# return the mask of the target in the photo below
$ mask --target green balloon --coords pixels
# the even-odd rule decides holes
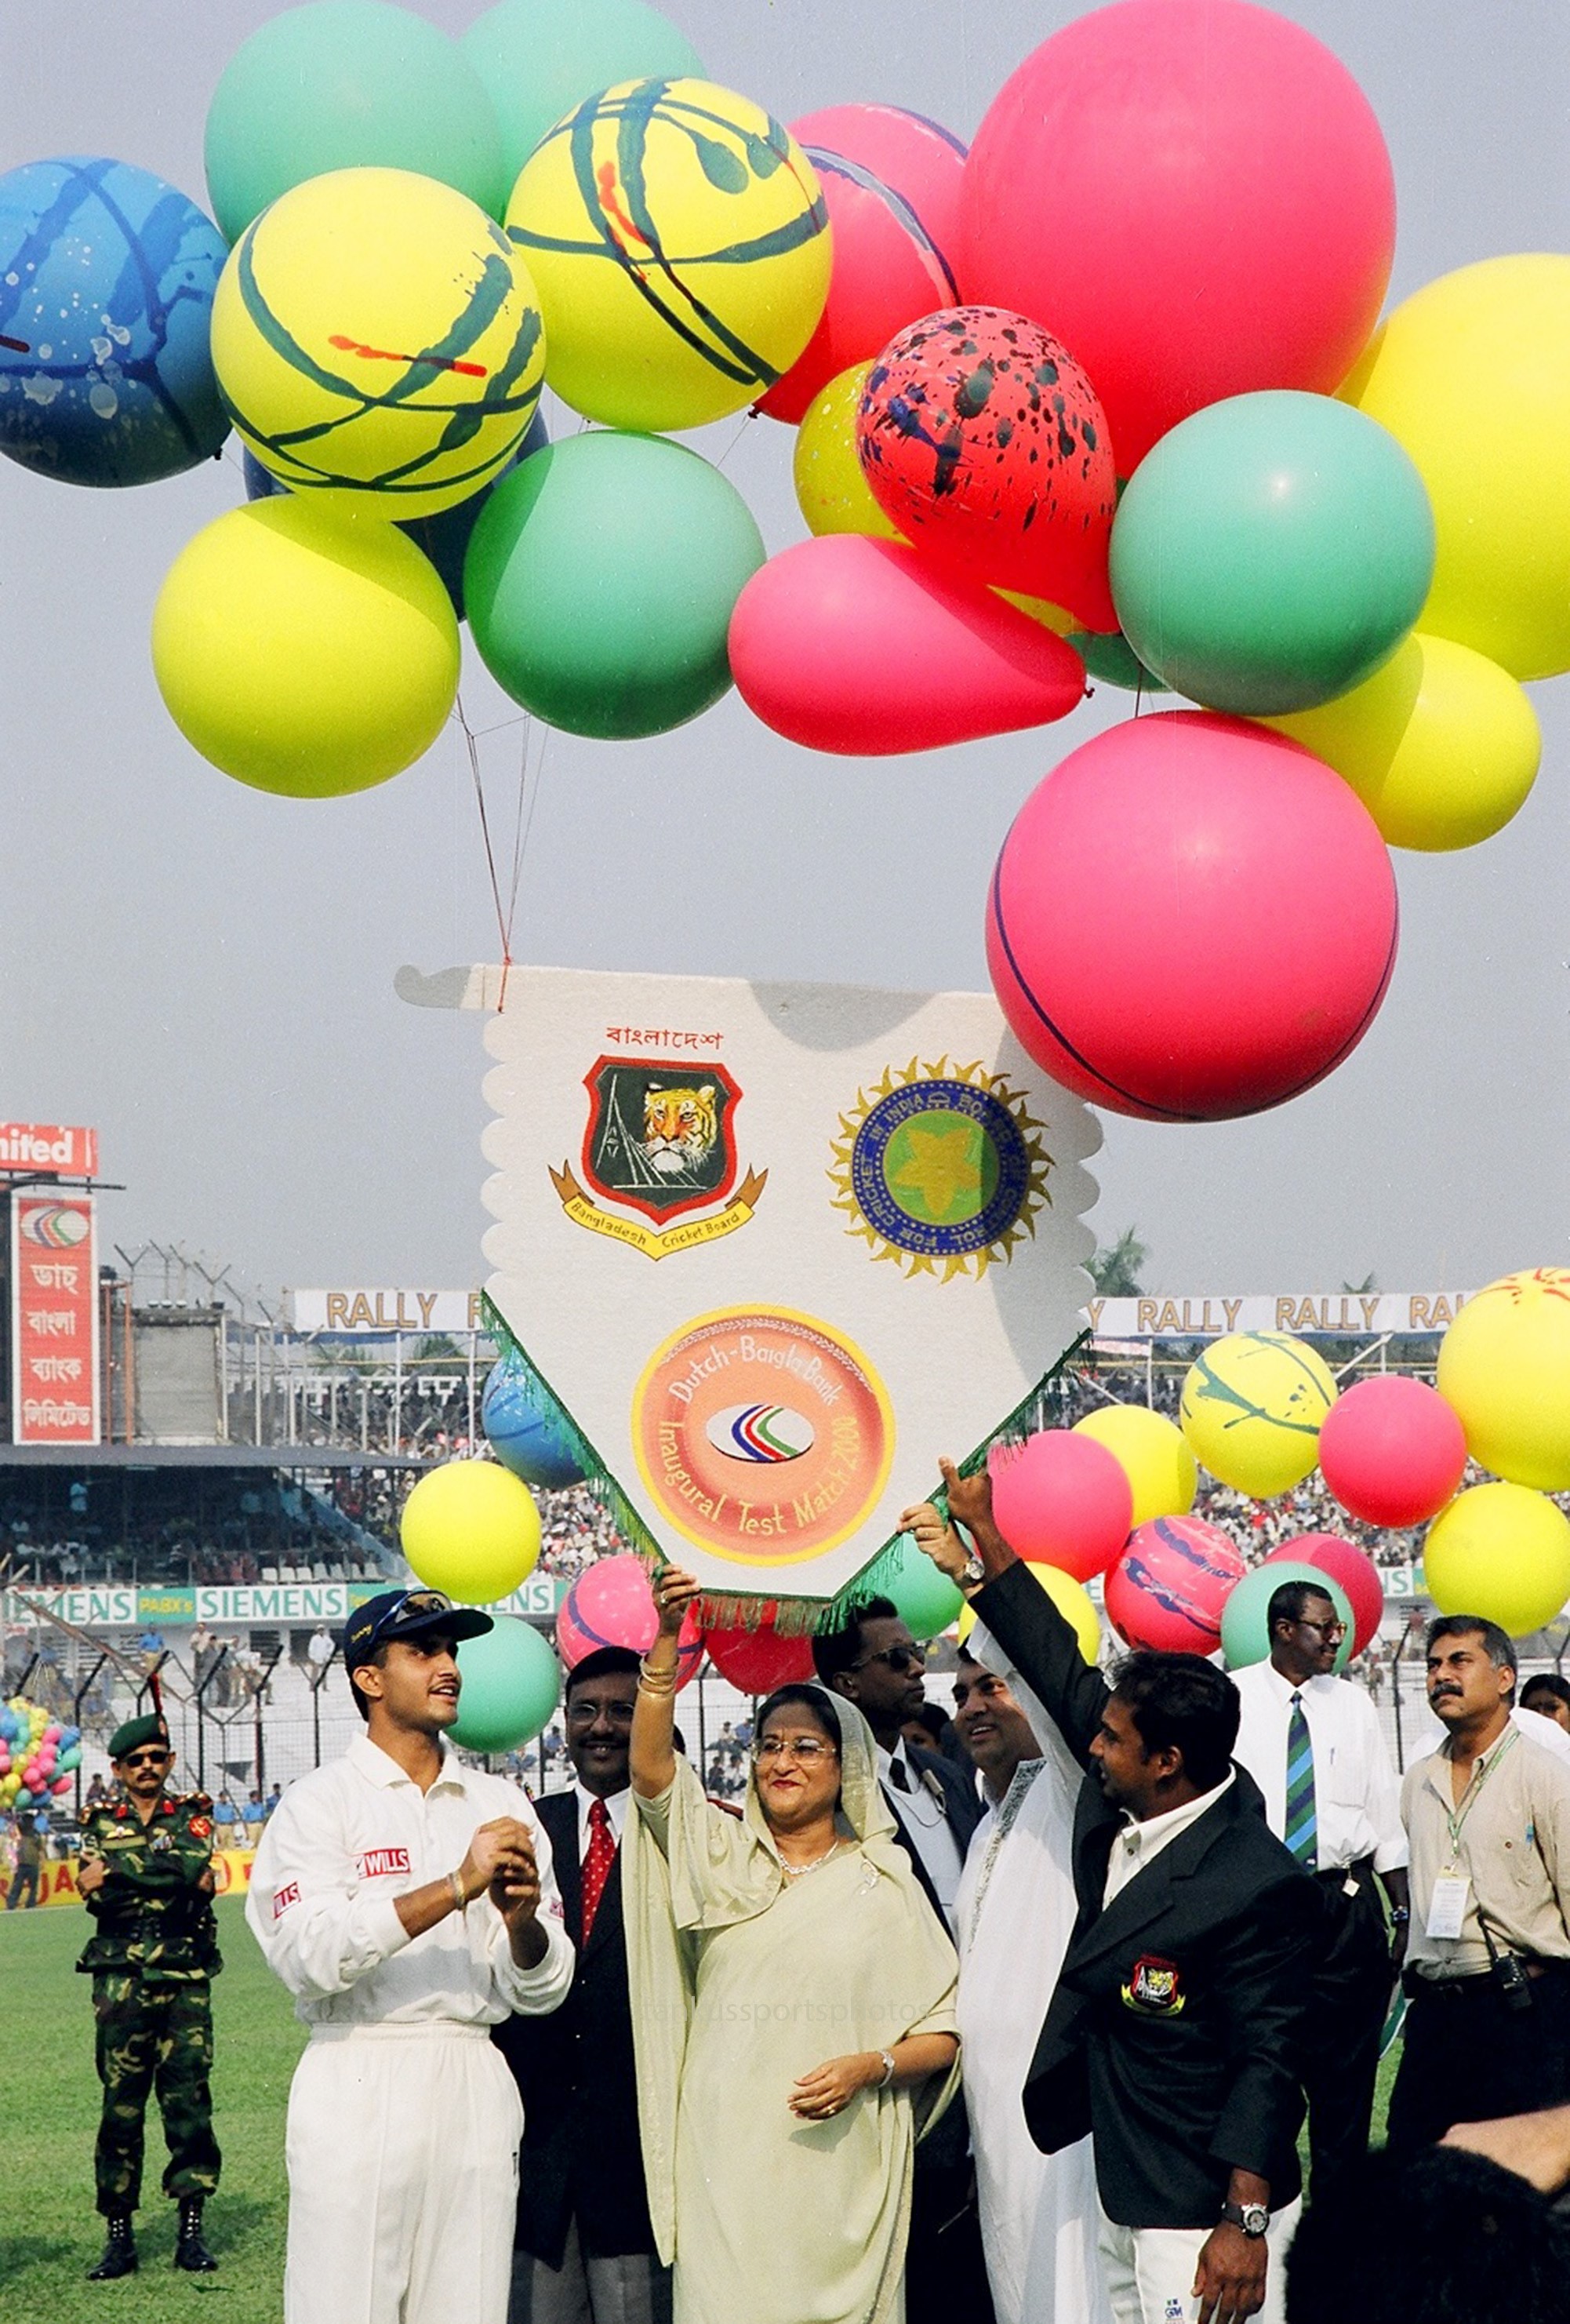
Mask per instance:
[[[474,1752],[491,1753],[511,1750],[540,1735],[554,1716],[560,1702],[562,1678],[558,1659],[542,1633],[515,1617],[496,1616],[491,1632],[459,1642],[456,1657],[462,1682],[459,1719],[447,1732],[454,1742]]]
[[[762,537],[741,495],[705,459],[664,438],[593,429],[535,453],[496,484],[476,523],[464,568],[464,600],[472,633],[486,665],[512,698],[557,728],[605,740],[645,736],[675,728],[711,706],[731,685],[726,641],[730,616],[740,590],[766,559]]]
[[[901,1536],[898,1546],[899,1563],[891,1578],[886,1573],[877,1585],[877,1593],[890,1600],[917,1640],[929,1640],[956,1623],[965,1602],[962,1593],[906,1536]]]
[[[1128,691],[1168,692],[1165,682],[1142,664],[1121,632],[1106,633],[1070,632],[1067,641],[1079,654],[1089,676]]]
[[[702,60],[679,31],[643,0],[500,0],[463,34],[461,47],[487,90],[501,124],[509,189],[540,138],[585,97],[622,81],[653,78],[709,78]]]
[[[1319,706],[1357,686],[1387,660],[1416,622],[1428,593],[1435,560],[1435,521],[1418,468],[1388,430],[1350,406],[1308,392],[1270,391],[1226,399],[1189,417],[1158,443],[1127,484],[1113,526],[1110,575],[1120,624],[1134,654],[1173,689],[1205,706],[1250,715],[1279,715]]]
[[[502,216],[516,172],[507,169],[496,111],[461,45],[415,13],[383,0],[310,0],[264,23],[235,53],[219,80],[207,116],[205,153],[207,180],[214,216],[231,244],[274,198],[307,179],[345,167],[385,165],[425,175],[462,191],[494,217]]]
[[[1350,1603],[1339,1585],[1319,1569],[1306,1562],[1282,1559],[1267,1562],[1250,1571],[1228,1593],[1222,1613],[1221,1643],[1226,1668],[1235,1671],[1267,1660],[1272,1646],[1267,1615],[1270,1600],[1277,1589],[1288,1582],[1306,1582],[1329,1598],[1345,1629],[1335,1664],[1336,1673],[1345,1669],[1352,1655],[1354,1625]]]

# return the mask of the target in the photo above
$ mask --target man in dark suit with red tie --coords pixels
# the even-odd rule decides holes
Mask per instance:
[[[510,2324],[670,2324],[670,2280],[655,2255],[639,2142],[636,2076],[623,1921],[620,1844],[629,1801],[629,1747],[638,1673],[637,1655],[608,1647],[586,1656],[567,1674],[565,1712],[565,1748],[576,1776],[572,1789],[540,1798],[536,1809],[550,1840],[567,1931],[579,1954],[574,1986],[562,2007],[549,2017],[513,2017],[493,2031],[519,2087],[525,2115]]]

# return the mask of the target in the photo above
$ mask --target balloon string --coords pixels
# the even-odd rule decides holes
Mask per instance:
[[[714,464],[717,469],[723,470],[751,421],[758,416],[756,410],[749,409],[743,415],[724,452]]]
[[[543,726],[532,788],[528,788],[528,755],[532,729],[527,719],[519,761],[518,805],[510,891],[506,917],[502,977],[498,1003],[499,1013],[505,1006],[508,975],[511,963],[511,939],[514,927],[523,865],[539,794],[551,730]]]
[[[477,738],[470,725],[464,709],[460,694],[455,700],[454,714],[464,733],[474,788],[488,871],[501,942],[503,984],[510,964],[508,919],[502,906],[500,889],[490,828],[480,764]]]

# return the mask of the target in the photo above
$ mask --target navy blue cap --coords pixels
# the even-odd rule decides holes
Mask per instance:
[[[445,1593],[419,1587],[381,1592],[353,1611],[343,1633],[344,1666],[350,1673],[368,1661],[379,1646],[392,1640],[440,1632],[458,1641],[489,1633],[494,1627],[491,1616],[476,1608],[456,1605]]]

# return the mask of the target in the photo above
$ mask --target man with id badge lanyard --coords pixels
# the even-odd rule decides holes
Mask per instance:
[[[1388,2144],[1403,2153],[1437,2142],[1454,2124],[1529,2112],[1570,2100],[1570,1769],[1532,1741],[1510,1716],[1516,1681],[1514,1648],[1505,1633],[1482,1618],[1453,1614],[1432,1624],[1427,1642],[1429,1706],[1449,1733],[1438,1751],[1408,1769],[1402,1787],[1402,1812],[1410,1845],[1411,1923],[1405,1978],[1409,2002],[1401,2061],[1391,2103]]]

